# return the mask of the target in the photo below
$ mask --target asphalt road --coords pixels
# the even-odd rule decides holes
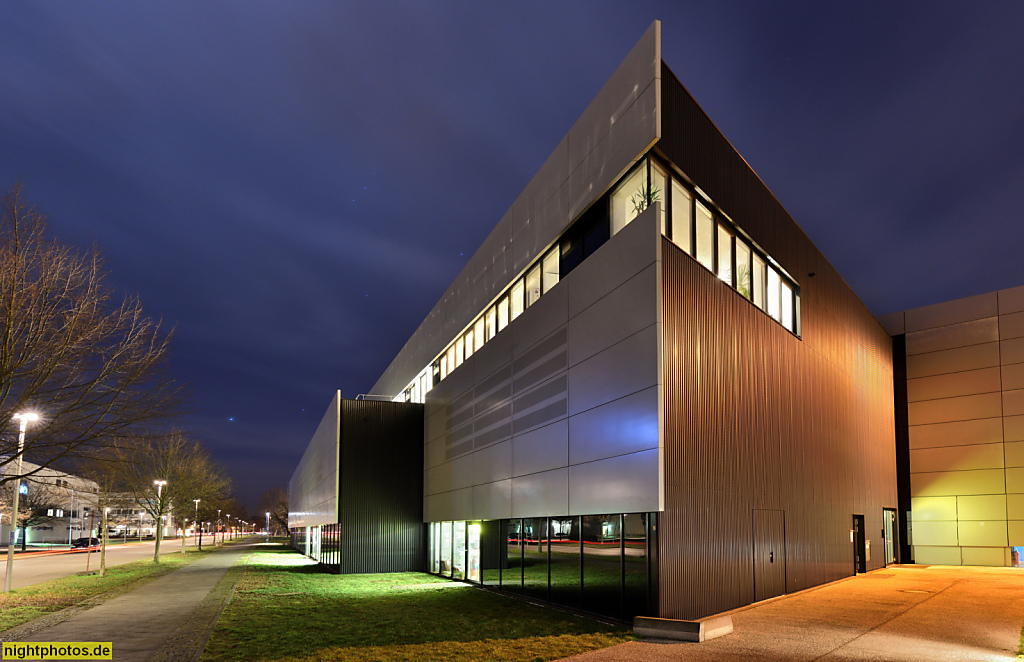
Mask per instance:
[[[83,551],[42,553],[15,554],[12,587],[18,588],[86,571],[88,553]],[[106,562],[108,567],[152,557],[155,542],[147,542],[112,545],[107,547]],[[181,550],[181,539],[172,539],[161,542],[161,555]],[[0,588],[4,585],[6,578],[6,548],[0,551]],[[100,562],[99,548],[94,548],[88,561],[89,570],[97,570]],[[195,544],[195,539],[190,538],[185,542],[190,547]],[[212,542],[212,537],[204,537],[204,545]]]

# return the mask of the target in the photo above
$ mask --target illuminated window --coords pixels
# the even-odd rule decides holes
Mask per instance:
[[[541,294],[541,266],[538,264],[528,272],[525,279],[526,289],[526,307],[529,307],[539,299]]]
[[[696,205],[696,254],[697,260],[709,270],[713,270],[714,242],[715,222],[709,210],[698,202]]]
[[[509,321],[509,297],[506,295],[499,300],[496,307],[497,309],[497,330],[500,331],[506,327]]]
[[[485,326],[486,338],[488,341],[494,337],[497,332],[496,321],[496,306],[492,306],[487,312],[485,316]]]
[[[736,280],[735,286],[738,292],[747,299],[751,299],[751,250],[744,240],[736,235],[735,242]]]
[[[611,198],[611,232],[613,236],[644,210],[648,203],[646,173],[646,160],[642,162],[628,175],[612,193]]]
[[[461,344],[464,348],[463,350],[465,359],[467,359],[471,357],[475,350],[474,335],[474,329],[471,327],[463,336],[463,340]]]
[[[767,273],[767,290],[766,294],[767,304],[766,311],[771,317],[777,321],[781,321],[780,298],[781,281],[778,273],[772,268],[768,266]]]
[[[475,351],[480,349],[485,342],[484,329],[484,318],[480,317],[476,322],[473,330],[473,334],[475,346]]]
[[[752,258],[753,268],[752,280],[753,290],[753,296],[752,300],[757,307],[763,310],[765,305],[765,293],[765,261],[759,256],[754,254]]]
[[[667,193],[667,178],[665,172],[656,164],[651,162],[651,176],[650,203],[660,203],[660,227],[665,231],[667,220],[667,210],[666,205]]]
[[[514,320],[524,311],[524,294],[525,290],[523,280],[518,280],[511,290],[510,303],[510,321]]]
[[[732,255],[732,232],[723,224],[718,224],[718,275],[720,279],[733,286]]]
[[[781,321],[784,326],[791,331],[795,330],[793,322],[793,292],[791,287],[786,281],[780,281],[781,291]]]
[[[543,259],[543,272],[542,276],[543,286],[543,292],[546,293],[559,281],[559,255],[557,247],[550,251]]]
[[[455,358],[454,367],[457,368],[461,365],[464,359],[464,350],[463,337],[461,336],[455,341]]]
[[[677,181],[672,180],[672,223],[670,239],[687,253],[692,253],[692,199],[689,193]]]

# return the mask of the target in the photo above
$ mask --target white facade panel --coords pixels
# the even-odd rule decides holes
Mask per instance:
[[[338,497],[339,479],[338,475],[340,444],[340,412],[341,394],[338,390],[326,411],[289,483],[289,528],[295,528],[338,523]]]

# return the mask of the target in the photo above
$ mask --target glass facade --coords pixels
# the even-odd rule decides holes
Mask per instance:
[[[429,524],[430,566],[435,574],[485,585],[499,590],[623,620],[650,613],[654,603],[652,557],[650,551],[656,543],[654,539],[654,513],[628,513],[590,516],[572,516],[465,522],[437,522]]]
[[[569,227],[550,249],[541,255],[456,337],[454,341],[394,399],[400,401],[425,402],[426,393],[549,291],[577,265],[652,204],[659,203],[661,232],[680,248],[791,332],[799,336],[799,288],[768,256],[759,251],[737,226],[716,211],[712,203],[672,173],[671,168],[652,157],[644,157],[604,196],[600,198]]]

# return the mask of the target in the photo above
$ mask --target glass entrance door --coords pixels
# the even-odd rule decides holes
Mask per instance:
[[[896,554],[895,554],[897,542],[895,536],[897,529],[895,510],[887,508],[883,510],[883,525],[885,565],[896,563]]]

